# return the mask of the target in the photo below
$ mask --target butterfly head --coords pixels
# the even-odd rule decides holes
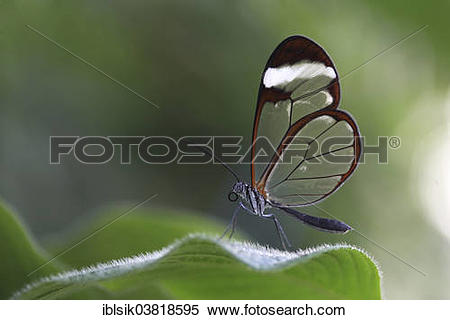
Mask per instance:
[[[245,183],[241,182],[236,182],[233,186],[233,187],[229,194],[228,195],[228,199],[233,202],[237,201],[239,197],[243,197],[243,195],[245,188]]]

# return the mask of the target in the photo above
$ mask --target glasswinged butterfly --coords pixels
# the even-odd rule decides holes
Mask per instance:
[[[284,249],[290,243],[280,223],[275,214],[265,212],[269,208],[279,209],[293,216],[306,224],[322,231],[338,233],[345,233],[352,228],[342,221],[308,215],[291,208],[312,205],[324,199],[336,191],[351,175],[356,169],[361,153],[361,140],[358,128],[350,114],[337,109],[340,101],[340,86],[337,71],[331,59],[322,47],[307,37],[297,35],[289,37],[280,43],[272,53],[263,71],[258,96],[252,136],[251,159],[251,184],[244,183],[230,167],[219,160],[235,177],[237,181],[228,196],[229,201],[239,201],[239,205],[234,212],[230,223],[222,237],[231,229],[230,239],[234,232],[239,209],[256,216],[273,221]],[[266,154],[271,161],[258,161],[259,155],[257,151],[259,142],[264,140],[269,141],[274,148],[272,154]],[[326,152],[316,146],[334,137],[339,137],[341,145],[335,148],[329,147]],[[304,148],[294,157],[287,159],[287,155],[297,151],[293,146],[298,146],[298,140],[302,140]],[[325,161],[325,155],[340,155],[341,161]]]

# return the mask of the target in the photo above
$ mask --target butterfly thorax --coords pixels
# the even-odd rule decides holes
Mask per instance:
[[[246,183],[242,182],[237,182],[233,187],[233,191],[242,199],[248,204],[247,208],[252,211],[253,214],[260,216],[262,216],[266,207],[268,206],[268,203],[261,193],[250,185]]]

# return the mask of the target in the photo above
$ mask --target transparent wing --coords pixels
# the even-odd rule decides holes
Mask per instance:
[[[293,36],[286,39],[274,50],[267,63],[263,72],[259,92],[252,139],[252,163],[251,167],[252,183],[254,187],[274,154],[281,141],[290,127],[300,119],[309,114],[325,108],[334,109],[339,105],[340,93],[338,75],[332,61],[323,48],[308,38],[301,36]]]
[[[270,164],[263,173],[256,186],[261,193],[273,204],[285,207],[293,207],[309,205],[322,200],[338,189],[356,168],[361,152],[361,146],[360,135],[356,124],[349,114],[336,110],[320,110],[305,117],[294,124],[288,131]]]

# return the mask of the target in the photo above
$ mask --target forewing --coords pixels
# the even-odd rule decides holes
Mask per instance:
[[[305,117],[294,124],[289,130],[269,165],[256,185],[257,189],[273,204],[285,207],[293,207],[309,205],[322,200],[338,189],[356,168],[361,152],[361,140],[357,125],[349,114],[339,110],[320,110]]]
[[[340,93],[338,75],[333,63],[323,48],[308,38],[301,36],[293,36],[286,39],[274,50],[267,63],[263,72],[259,91],[252,138],[252,183],[254,187],[266,168],[276,149],[290,127],[300,119],[309,114],[325,108],[334,109],[339,105]]]

